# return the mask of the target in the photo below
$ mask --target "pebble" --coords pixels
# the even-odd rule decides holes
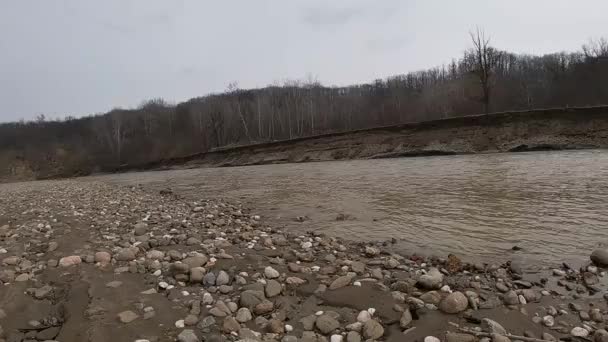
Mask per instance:
[[[467,309],[468,305],[468,300],[466,296],[462,293],[457,291],[450,294],[445,297],[439,304],[439,309],[446,313],[453,314],[461,312]]]
[[[343,338],[343,336],[341,335],[335,334],[330,337],[330,342],[342,342]]]
[[[370,313],[366,310],[363,310],[358,314],[357,319],[358,322],[364,323],[372,319],[372,317]]]
[[[133,321],[139,317],[135,312],[129,310],[121,312],[117,315],[120,322],[125,323],[129,323]]]
[[[274,279],[279,277],[280,276],[279,272],[270,266],[267,266],[264,270],[264,274],[266,278],[270,279]]]
[[[574,327],[570,332],[571,335],[577,337],[586,337],[589,335],[589,331],[587,329],[580,327]]]
[[[352,279],[350,276],[343,276],[339,277],[332,282],[329,287],[330,290],[335,290],[346,286],[349,285]]]
[[[316,318],[315,324],[316,328],[324,334],[328,334],[335,330],[339,328],[340,325],[338,321],[330,315],[326,314],[322,314]]]
[[[364,323],[362,330],[363,334],[363,337],[367,339],[377,340],[378,339],[384,335],[384,329],[381,324],[377,321],[373,319],[370,320]]]
[[[59,266],[64,267],[68,267],[80,264],[82,263],[81,257],[80,256],[72,255],[74,256],[69,256],[61,258],[59,261]]]
[[[177,338],[178,342],[200,342],[199,338],[196,335],[193,330],[189,329],[185,329],[179,334]]]
[[[547,315],[542,318],[543,325],[547,326],[548,327],[552,327],[555,325],[555,321],[553,316],[549,315]]]
[[[249,309],[247,308],[239,308],[236,314],[236,320],[241,323],[245,323],[251,321],[253,318],[251,313]]]
[[[349,331],[346,337],[346,341],[349,342],[361,342],[361,335],[356,331]]]
[[[431,268],[427,273],[420,276],[418,280],[417,285],[425,289],[433,290],[434,289],[440,289],[443,281],[443,274],[436,268]]]

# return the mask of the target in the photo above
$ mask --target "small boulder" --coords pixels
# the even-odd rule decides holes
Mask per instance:
[[[326,335],[332,332],[340,327],[340,325],[338,321],[330,315],[326,314],[324,314],[317,317],[315,323],[316,328],[322,333]]]
[[[416,285],[421,288],[426,289],[433,290],[441,288],[443,280],[443,274],[436,268],[432,268],[425,274],[420,276]]]
[[[439,304],[439,309],[446,313],[453,314],[461,312],[467,309],[468,305],[468,300],[466,296],[462,293],[457,291],[450,294],[445,297]]]
[[[80,256],[72,255],[74,256],[69,256],[61,258],[59,262],[59,266],[64,267],[68,267],[80,264],[82,263],[81,257]]]
[[[373,319],[371,319],[364,324],[362,329],[363,335],[366,339],[369,339],[376,340],[383,336],[384,334],[384,329],[381,324],[377,321]]]
[[[600,248],[593,251],[590,257],[591,261],[595,263],[596,265],[601,266],[608,266],[608,249],[604,248]]]

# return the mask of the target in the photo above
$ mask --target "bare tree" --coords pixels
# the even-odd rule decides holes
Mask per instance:
[[[604,37],[597,39],[590,39],[588,43],[583,45],[582,49],[585,56],[587,58],[595,59],[603,57],[608,57],[608,40]]]
[[[475,32],[470,32],[470,36],[474,46],[473,48],[473,52],[475,56],[475,65],[473,70],[479,79],[482,90],[482,94],[481,101],[484,107],[484,113],[489,113],[490,107],[491,91],[493,86],[492,81],[494,70],[498,61],[500,56],[500,52],[490,46],[490,38],[486,36],[485,32],[478,27]]]

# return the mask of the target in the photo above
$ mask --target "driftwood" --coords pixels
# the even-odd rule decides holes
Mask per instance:
[[[460,327],[458,324],[451,322],[448,323],[452,325],[457,329],[462,332],[473,335],[477,337],[491,337],[495,334],[485,332],[481,332],[470,329],[464,327]],[[507,333],[503,336],[513,340],[518,340],[526,342],[552,342],[548,340],[515,335]]]

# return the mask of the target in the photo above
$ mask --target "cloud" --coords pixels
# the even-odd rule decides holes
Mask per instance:
[[[309,8],[304,10],[303,21],[308,24],[315,26],[337,26],[344,25],[356,18],[362,16],[363,12],[361,8]]]

